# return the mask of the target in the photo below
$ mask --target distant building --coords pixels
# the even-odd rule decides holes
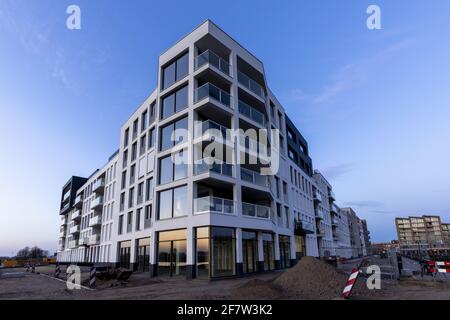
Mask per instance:
[[[410,256],[421,257],[431,256],[450,255],[450,241],[449,224],[445,223],[442,223],[439,216],[422,215],[424,216],[418,217],[396,218],[395,220],[400,249],[400,253]]]
[[[381,254],[385,254],[389,251],[398,249],[398,247],[399,245],[397,240],[391,240],[390,242],[382,243],[371,243],[371,253],[380,255]]]

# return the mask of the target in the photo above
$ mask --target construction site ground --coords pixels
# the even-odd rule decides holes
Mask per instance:
[[[314,299],[324,300],[335,299],[341,299],[340,294],[345,285],[348,270],[359,263],[357,260],[348,263],[339,270],[313,258],[304,258],[293,268],[287,270],[256,274],[238,278],[232,278],[212,281],[199,279],[189,280],[182,278],[150,278],[148,273],[135,273],[125,282],[119,282],[115,280],[97,280],[97,287],[94,291],[83,287],[79,290],[68,290],[65,282],[52,278],[56,266],[36,267],[37,274],[26,272],[24,268],[1,269],[0,272],[9,276],[7,277],[0,276],[0,299],[85,299],[89,300],[102,299],[162,299],[179,300],[183,299],[196,300],[214,299],[231,300],[255,299],[260,300],[291,299],[309,300]],[[450,278],[445,276],[437,277],[416,275],[412,277],[403,278],[399,281],[395,280],[383,279],[380,290],[369,290],[366,286],[366,279],[360,278],[355,287],[352,299],[358,300],[363,299],[395,299],[401,300],[418,299],[422,300],[431,299],[450,299]],[[89,267],[82,267],[82,285],[86,284],[89,276]],[[61,274],[65,275],[65,267],[62,267]],[[9,277],[16,275],[22,277]]]

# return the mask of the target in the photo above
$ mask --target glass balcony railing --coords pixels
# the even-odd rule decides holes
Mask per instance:
[[[269,186],[268,177],[269,176],[262,175],[255,171],[250,170],[245,168],[241,168],[241,179],[250,183],[258,185],[258,186],[267,187]]]
[[[78,245],[78,240],[73,240],[68,242],[68,247],[71,249],[76,248]]]
[[[81,210],[77,210],[73,212],[71,216],[72,221],[73,220],[76,220],[80,218],[81,218]]]
[[[245,74],[239,71],[238,72],[238,82],[255,94],[264,99],[265,95],[263,87],[254,80]]]
[[[245,149],[245,152],[250,153],[256,153],[261,157],[270,157],[270,153],[268,151],[268,145],[254,139],[247,136],[241,136],[240,139],[240,146]]]
[[[97,209],[102,206],[103,206],[103,196],[100,196],[96,198],[91,202],[91,209]]]
[[[100,243],[100,236],[98,235],[92,235],[87,239],[88,241],[86,242],[90,245],[96,245]]]
[[[265,118],[264,114],[241,100],[239,100],[238,103],[239,113],[259,124],[262,126],[265,126]]]
[[[96,191],[103,190],[103,189],[105,186],[105,181],[104,179],[100,179],[96,181],[93,185],[93,189],[94,193]]]
[[[194,165],[194,174],[196,175],[201,174],[207,172],[213,172],[224,175],[229,176],[233,176],[233,165],[226,163],[221,163],[213,158],[203,158],[205,159],[198,160]]]
[[[316,192],[314,192],[313,199],[314,197],[314,201],[318,202],[322,202],[322,197],[320,193]]]
[[[227,140],[227,130],[229,130],[229,128],[227,128],[211,120],[207,120],[205,121],[196,123],[195,132],[195,137],[200,137],[207,133],[216,135],[216,136],[220,134],[223,140]]]
[[[322,211],[320,210],[315,210],[315,215],[316,219],[324,219],[324,216]]]
[[[89,226],[92,227],[101,225],[102,221],[101,216],[97,216],[99,215],[92,217],[89,221]]]
[[[207,83],[196,89],[195,94],[195,102],[198,102],[208,97],[212,98],[217,101],[226,106],[232,108],[231,101],[231,95],[223,90],[214,85],[210,83]]]
[[[206,212],[231,215],[235,215],[235,204],[233,200],[220,198],[216,197],[203,197],[194,199],[194,214],[208,213]]]
[[[242,202],[242,214],[245,216],[255,217],[258,218],[269,219],[271,218],[270,211],[271,213],[271,208],[267,206],[258,205],[249,203]]]
[[[76,226],[72,226],[69,230],[70,235],[71,234],[78,233],[80,230],[80,226],[78,225],[74,225]]]
[[[209,64],[213,66],[227,75],[230,75],[230,64],[224,59],[218,56],[217,54],[210,50],[208,50],[198,55],[195,59],[195,71],[206,64]]]

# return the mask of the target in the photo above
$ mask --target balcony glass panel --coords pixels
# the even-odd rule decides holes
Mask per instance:
[[[239,108],[239,112],[243,115],[259,124],[263,126],[265,125],[265,118],[263,113],[257,110],[246,103],[240,100],[238,102]]]
[[[255,81],[245,74],[239,71],[238,72],[238,82],[251,91],[260,97],[264,99],[265,97],[264,91],[261,85],[260,85]]]
[[[195,68],[196,70],[208,63],[221,71],[227,75],[230,75],[230,64],[224,59],[218,56],[217,54],[210,50],[207,50],[201,54],[196,57],[195,62]]]
[[[222,104],[226,106],[231,107],[231,98],[230,94],[210,83],[207,83],[196,89],[195,102],[198,102],[205,98],[209,97],[214,99]]]

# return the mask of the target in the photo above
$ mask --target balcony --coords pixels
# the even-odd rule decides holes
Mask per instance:
[[[103,196],[100,196],[96,198],[91,202],[91,208],[92,210],[101,209],[103,205]]]
[[[66,234],[65,236],[65,231],[60,231],[59,236],[59,238],[65,238]]]
[[[215,138],[221,137],[223,143],[227,143],[232,144],[231,137],[227,139],[227,130],[232,130],[211,120],[207,120],[202,122],[197,122],[195,125],[195,137],[203,137],[203,140],[209,141]]]
[[[212,158],[203,158],[205,159],[198,160],[194,165],[194,175],[197,175],[209,172],[213,172],[224,175],[232,177],[233,175],[233,166],[232,164],[224,163],[219,163],[222,161]]]
[[[314,232],[314,226],[312,223],[304,221],[299,220],[295,220],[294,223],[294,234],[297,235],[303,236],[307,234],[313,234]]]
[[[337,227],[339,224],[339,220],[337,218],[333,217],[331,220],[332,225],[333,227]]]
[[[330,207],[330,213],[336,215],[339,213],[339,208],[334,204],[333,203]]]
[[[63,201],[66,201],[69,197],[71,193],[71,190],[68,190],[63,196]]]
[[[318,220],[323,220],[324,218],[323,211],[321,210],[315,210],[315,218]]]
[[[263,141],[266,143],[263,143],[255,139],[248,137],[250,136],[241,135],[239,140],[240,144],[239,145],[241,150],[243,150],[250,155],[261,158],[262,159],[269,160],[270,156],[270,153],[268,147],[267,141]]]
[[[63,226],[67,224],[67,216],[62,216],[61,219],[61,226]]]
[[[79,247],[80,246],[84,246],[88,244],[88,239],[86,238],[80,238],[78,242]]]
[[[71,219],[74,220],[79,220],[81,217],[81,210],[77,210],[73,212],[71,216]]]
[[[93,185],[93,192],[102,192],[104,189],[105,185],[105,181],[102,177],[102,179],[98,179]]]
[[[88,240],[87,243],[89,245],[98,245],[100,242],[100,235],[92,235],[88,238],[86,239]]]
[[[74,201],[74,206],[78,208],[80,208],[81,207],[83,202],[83,198],[82,194],[81,194],[77,196]]]
[[[271,208],[267,206],[259,205],[248,203],[243,202],[242,205],[242,214],[245,216],[264,219],[271,219],[271,214],[270,216]]]
[[[263,87],[254,80],[249,77],[245,74],[240,71],[238,71],[238,82],[246,88],[258,96],[263,99],[265,99],[265,95]]]
[[[194,199],[194,214],[210,213],[214,213],[230,215],[235,215],[235,204],[233,200],[220,198],[216,197],[203,197]]]
[[[76,225],[74,226],[69,229],[69,233],[71,234],[75,234],[80,232],[80,226],[78,225]]]
[[[260,126],[264,127],[265,125],[265,118],[264,114],[241,100],[240,101],[239,99],[238,104],[239,113],[246,117],[254,122],[258,123]]]
[[[90,217],[89,223],[89,227],[96,227],[101,225],[102,221],[101,216],[97,215],[95,216],[91,218]]]
[[[325,236],[325,231],[323,229],[319,228],[317,228],[316,231],[316,236],[321,238]]]
[[[195,94],[195,103],[196,103],[206,98],[211,98],[215,100],[221,104],[227,107],[232,108],[231,99],[231,95],[225,91],[210,83],[207,83],[196,89]]]
[[[218,56],[217,54],[210,50],[207,50],[196,57],[194,63],[195,70],[197,70],[207,64],[215,68],[228,76],[231,76],[230,70],[230,64],[224,59]]]
[[[328,191],[328,195],[331,202],[336,200],[334,192],[330,189]]]
[[[322,202],[322,198],[321,194],[316,191],[314,193],[313,199],[315,203],[320,203]]]
[[[264,175],[259,174],[261,173],[244,168],[241,167],[241,179],[244,181],[263,187],[268,187],[269,183],[268,176]]]
[[[77,247],[78,245],[78,240],[73,240],[68,242],[68,247],[69,249],[73,249]]]

